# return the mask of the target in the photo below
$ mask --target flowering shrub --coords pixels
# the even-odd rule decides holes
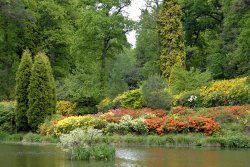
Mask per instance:
[[[77,128],[83,128],[85,129],[89,127],[93,127],[97,129],[102,129],[105,127],[106,127],[107,122],[104,120],[100,118],[91,116],[92,115],[88,115],[84,116],[73,116],[65,118],[57,122],[54,128],[54,131],[55,135],[59,136],[60,135],[63,133],[68,133],[73,130]]]
[[[146,119],[146,125],[150,128],[148,129],[152,132],[155,132],[161,135],[163,135],[165,131],[164,129],[165,125],[167,122],[167,117],[165,116],[163,117],[158,117]]]
[[[161,135],[168,133],[174,133],[193,132],[200,132],[205,134],[206,135],[210,135],[220,130],[220,126],[211,118],[193,117],[179,117],[176,119],[175,119],[167,117],[158,118],[160,117],[152,119],[148,119],[147,118],[146,123],[150,130],[157,133]]]
[[[200,89],[200,95],[204,98],[203,102],[203,106],[208,107],[218,106],[223,105],[230,105],[249,104],[250,102],[250,88],[249,84],[246,83],[247,79],[245,76],[244,78],[240,78],[229,80],[215,81],[211,86]]]
[[[77,103],[68,101],[58,101],[56,105],[56,111],[57,113],[62,115],[65,116],[73,115],[74,110],[76,109]]]
[[[198,132],[202,132],[206,135],[210,135],[220,130],[220,127],[218,123],[216,123],[216,121],[211,118],[194,117],[189,117],[188,120],[188,127],[190,132],[194,132],[192,131]]]
[[[246,84],[247,78],[248,77],[243,77],[245,78],[239,78],[228,80],[215,81],[211,86],[207,87],[203,87],[200,91],[201,91],[201,95],[204,96],[205,96],[214,92],[222,92],[226,94],[229,94],[230,90],[231,92],[232,90],[240,85],[242,85]]]
[[[144,116],[144,117],[149,115],[149,114],[157,116],[163,116],[165,115],[165,111],[162,109],[153,109],[147,108],[141,109],[137,109],[119,108],[121,109],[108,110],[110,111],[99,116],[101,117],[107,121],[110,122],[119,122],[124,115],[129,115],[133,118],[138,118]]]

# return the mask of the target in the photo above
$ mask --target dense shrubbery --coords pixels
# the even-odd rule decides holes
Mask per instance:
[[[212,80],[211,75],[209,72],[202,72],[196,69],[192,69],[189,71],[187,71],[181,68],[173,68],[171,76],[169,80],[169,85],[172,93],[174,94],[178,94],[182,92],[191,91],[196,90],[203,86],[208,85],[211,80]]]
[[[4,102],[0,102],[0,131],[13,132],[17,131],[16,130],[16,126],[15,117],[16,117],[15,110],[15,102],[11,102],[3,101]]]
[[[201,95],[200,97],[200,92],[196,90],[193,91],[183,92],[175,96],[174,95],[173,101],[173,105],[176,106],[183,106],[192,108],[195,107],[200,107],[202,102]]]
[[[244,78],[240,78],[229,80],[217,81],[213,82],[210,86],[203,87],[199,90],[195,90],[191,91],[183,92],[179,94],[174,96],[174,100],[173,103],[175,106],[182,105],[180,106],[193,107],[211,107],[220,106],[241,105],[250,104],[250,88],[249,84],[246,83],[247,79],[246,77]],[[192,96],[194,97],[196,98],[192,98]]]
[[[134,90],[130,90],[123,93],[119,95],[115,98],[114,99],[106,98],[103,100],[97,105],[98,111],[103,112],[105,112],[109,110],[109,109],[120,108],[120,107],[127,108],[135,108],[133,109],[142,108],[143,106],[143,99],[141,89],[136,89]]]
[[[61,114],[59,115],[67,116],[74,115],[74,112],[77,106],[77,103],[68,101],[57,101],[56,108],[56,113]]]
[[[58,136],[64,133],[68,133],[73,130],[77,128],[83,128],[85,129],[89,127],[93,127],[97,129],[102,129],[105,127],[106,127],[107,122],[104,120],[100,118],[89,115],[85,115],[87,116],[73,116],[62,119],[56,122],[56,123],[54,126],[54,134]]]
[[[167,86],[167,85],[164,79],[159,76],[155,75],[157,76],[152,76],[148,78],[149,79],[145,81],[142,86],[142,92],[144,104],[144,106],[152,108],[159,108],[170,109],[171,107],[171,99],[169,95],[166,90]]]
[[[221,128],[225,129],[226,124],[234,122],[240,125],[245,129],[247,127],[250,108],[250,106],[235,106],[231,107],[221,107],[193,109],[182,107],[174,107],[169,113],[162,109],[151,109],[147,108],[139,109],[133,109],[123,108],[111,110],[105,113],[99,113],[94,115],[67,117],[56,117],[50,121],[45,121],[45,123],[40,126],[40,133],[46,135],[55,135],[59,136],[64,133],[68,133],[75,128],[81,128],[85,129],[89,127],[93,127],[104,130],[105,133],[110,134],[137,134],[141,135],[156,134],[162,135],[172,133],[202,133],[206,135],[211,135],[219,133]]]
[[[247,79],[246,76],[245,78],[240,78],[229,80],[216,81],[212,83],[212,85],[207,87],[203,87],[200,91],[200,94],[203,98],[203,106],[206,107],[220,106],[225,105],[223,106],[232,105],[237,105],[250,104],[250,86],[246,83]]]
[[[119,107],[130,108],[134,108],[134,109],[138,108],[142,108],[143,106],[143,99],[141,89],[135,89],[137,90],[132,90],[125,92],[122,94],[117,96],[113,101],[116,105],[117,103]]]

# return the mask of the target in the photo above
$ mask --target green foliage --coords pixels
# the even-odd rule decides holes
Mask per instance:
[[[159,20],[158,18],[159,25],[160,39],[162,47],[161,46],[160,66],[162,73],[165,78],[169,78],[171,73],[171,69],[176,66],[184,68],[185,64],[185,56],[186,58],[185,51],[183,29],[183,27],[181,21],[182,15],[182,11],[179,3],[178,0],[164,0],[163,5],[159,15]]]
[[[97,106],[98,111],[101,112],[105,112],[109,110],[110,109],[115,108],[113,101],[109,98],[106,98],[102,100]]]
[[[27,50],[25,50],[22,56],[21,62],[20,62],[18,70],[16,76],[16,112],[16,125],[18,130],[21,131],[27,131],[29,128],[27,115],[28,107],[28,88],[30,83],[30,79],[32,66],[32,60],[31,53]]]
[[[142,10],[141,19],[138,26],[139,27],[137,31],[138,33],[135,51],[136,52],[137,62],[138,65],[140,70],[139,71],[144,78],[146,78],[151,75],[160,74],[160,60],[159,62],[160,56],[160,43],[159,34],[157,30],[157,20],[159,9],[157,8],[150,11],[147,10],[143,11]]]
[[[170,109],[171,107],[171,100],[169,95],[166,90],[167,86],[166,81],[165,83],[164,79],[159,76],[155,75],[148,78],[149,79],[145,81],[142,86],[142,93],[143,95],[144,105],[151,108],[159,108]]]
[[[31,73],[30,84],[28,89],[29,95],[28,94],[29,102],[29,109],[27,114],[28,118],[28,122],[33,131],[37,130],[38,126],[44,121],[46,117],[51,115],[55,113],[56,102],[55,95],[55,85],[51,67],[49,61],[47,57],[44,53],[40,53],[36,55],[32,69]]]
[[[183,92],[175,96],[174,99],[173,104],[176,106],[183,106],[192,108],[195,107],[200,107],[203,100],[201,96],[200,97],[200,93],[199,90],[195,90],[191,91]]]
[[[7,102],[3,101],[5,102],[0,102],[0,131],[5,131],[11,133],[15,132],[16,130],[16,124],[15,119],[16,115],[15,110],[15,102]]]
[[[169,79],[169,83],[170,89],[173,94],[178,94],[185,91],[189,91],[196,90],[203,86],[208,85],[209,83],[212,79],[211,75],[208,71],[206,72],[201,72],[200,70],[192,68],[190,71],[187,71],[183,69],[179,68],[174,68]]]
[[[117,96],[113,101],[113,102],[118,104],[120,107],[131,108],[142,108],[143,106],[143,99],[141,89],[134,89],[136,90],[131,90],[123,93],[123,94]]]
[[[27,133],[27,134],[23,136],[23,138],[22,142],[29,142],[29,143],[33,142],[37,142],[37,143],[42,141],[42,137],[38,134],[32,133],[31,132]]]

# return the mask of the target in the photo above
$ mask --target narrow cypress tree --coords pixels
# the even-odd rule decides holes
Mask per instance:
[[[181,20],[182,14],[181,8],[178,2],[178,0],[164,0],[164,2],[162,8],[160,12],[158,21],[159,25],[159,29],[161,41],[161,47],[162,45],[161,52],[160,61],[160,65],[162,73],[165,78],[169,78],[171,71],[174,66],[180,66],[184,68],[185,66],[185,50],[184,41],[183,28]]]
[[[53,76],[52,71],[48,57],[43,53],[38,53],[35,57],[34,64],[32,68],[31,74],[30,83],[28,90],[29,94],[28,96],[29,100],[28,121],[29,124],[33,131],[37,130],[38,126],[44,121],[46,117],[52,115],[55,111],[56,100],[55,95],[55,85]]]
[[[16,120],[17,130],[20,131],[26,131],[29,129],[27,116],[28,106],[28,87],[30,83],[30,79],[32,66],[32,60],[31,53],[27,50],[26,49],[23,53],[20,64],[18,70],[16,74],[16,111]]]

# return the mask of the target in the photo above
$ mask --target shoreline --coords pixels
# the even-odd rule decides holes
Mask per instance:
[[[162,136],[154,135],[149,135],[145,136],[139,135],[113,135],[107,136],[109,135],[104,135],[97,139],[94,143],[103,143],[110,144],[116,146],[145,146],[143,147],[152,146],[158,146],[170,148],[191,148],[195,147],[204,148],[224,148],[235,149],[241,148],[246,149],[250,149],[250,135],[228,136],[206,136],[198,134],[170,134]],[[56,145],[59,141],[59,139],[54,137],[48,136],[42,136],[38,134],[29,135],[29,139],[25,138],[25,134],[19,135],[21,134],[8,134],[7,138],[0,138],[0,143],[12,144],[33,145]],[[15,139],[13,136],[19,136],[20,137]],[[32,137],[35,136],[35,138]]]

